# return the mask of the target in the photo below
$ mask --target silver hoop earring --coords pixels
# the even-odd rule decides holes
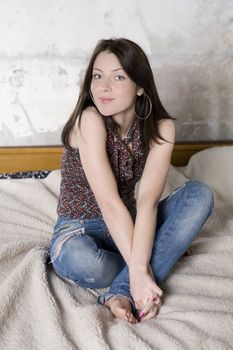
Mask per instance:
[[[133,110],[135,115],[138,119],[143,120],[147,119],[150,115],[152,110],[152,104],[151,100],[148,95],[144,92],[143,95],[148,98],[149,102],[149,113],[145,116],[141,117],[143,116],[138,116],[135,110],[134,104],[133,106]]]

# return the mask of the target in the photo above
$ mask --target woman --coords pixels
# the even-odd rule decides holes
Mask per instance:
[[[137,44],[127,39],[121,38],[100,41],[95,48],[87,68],[77,104],[62,133],[62,140],[65,147],[62,163],[61,176],[61,188],[58,206],[58,216],[50,249],[50,257],[55,271],[62,279],[85,288],[97,288],[110,287],[108,291],[98,297],[98,303],[106,305],[116,317],[131,323],[148,320],[155,316],[161,304],[162,292],[159,285],[165,279],[176,262],[185,252],[195,238],[212,211],[213,205],[213,195],[207,186],[197,181],[187,182],[166,199],[159,201],[165,185],[175,138],[174,122],[162,105],[156,89],[151,68],[145,53]],[[136,204],[134,197],[135,184],[140,180]]]

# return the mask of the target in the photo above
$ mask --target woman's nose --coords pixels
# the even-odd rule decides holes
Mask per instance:
[[[111,90],[111,84],[109,80],[110,79],[104,79],[102,83],[102,88],[104,91],[108,91]]]

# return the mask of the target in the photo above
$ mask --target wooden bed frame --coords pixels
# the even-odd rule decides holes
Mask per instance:
[[[59,146],[49,146],[45,147],[4,147],[0,148],[0,173],[13,172],[29,171],[46,170],[52,170],[60,168],[60,163],[63,147]],[[171,163],[175,166],[183,166],[187,164],[189,159],[194,153],[198,152],[207,148],[219,146],[233,146],[233,141],[225,141],[221,142],[220,141],[216,142],[196,143],[177,143],[174,148],[172,159]]]

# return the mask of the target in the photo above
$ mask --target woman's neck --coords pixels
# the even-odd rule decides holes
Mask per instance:
[[[134,116],[131,112],[131,115],[125,116],[114,116],[112,117],[119,127],[119,129],[118,133],[121,139],[124,139],[127,135],[130,129],[134,119]]]

